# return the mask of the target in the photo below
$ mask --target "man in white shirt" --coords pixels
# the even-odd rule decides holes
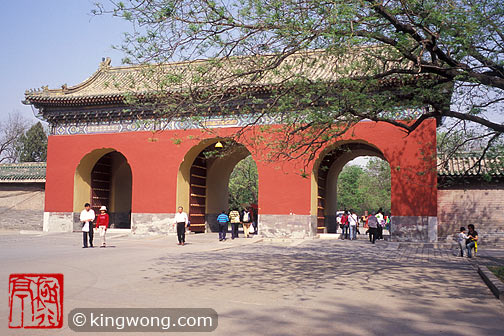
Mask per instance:
[[[382,208],[380,208],[375,216],[378,221],[377,236],[376,240],[382,240],[383,238],[383,227],[385,226],[385,222]]]
[[[351,210],[350,213],[349,217],[348,215],[348,220],[350,231],[350,240],[355,240],[356,238],[356,231],[358,218],[354,210]]]
[[[183,211],[183,207],[179,205],[178,210],[178,211],[175,216],[175,221],[174,225],[178,226],[177,227],[178,245],[185,245],[185,229],[189,222],[188,215],[184,212]]]
[[[91,209],[91,207],[89,203],[84,204],[85,209],[81,211],[80,218],[81,223],[82,221],[83,243],[83,248],[87,248],[88,246],[88,234],[89,236],[89,244],[92,249],[93,245],[93,222],[95,219],[95,213],[93,209]]]

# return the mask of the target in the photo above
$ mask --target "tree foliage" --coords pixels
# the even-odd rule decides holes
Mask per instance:
[[[37,122],[28,130],[24,133],[20,135],[17,141],[16,151],[20,162],[42,162],[46,161],[47,153],[47,135],[41,123],[42,122]]]
[[[253,156],[248,156],[237,164],[230,176],[229,187],[229,209],[241,209],[252,204],[257,204],[258,200],[258,178],[257,167],[252,157]]]
[[[386,212],[390,212],[391,206],[391,183],[390,166],[386,161],[374,158],[369,160],[365,168],[354,165],[346,165],[343,169],[339,176],[337,185],[338,191],[337,197],[338,209],[354,209],[357,213],[362,214],[366,211],[372,212],[381,208]]]
[[[356,165],[346,165],[338,177],[337,192],[338,209],[344,209],[348,210],[352,209],[360,213],[362,212],[364,205],[364,198],[365,196],[359,186],[359,181],[364,173],[365,175],[364,169]]]
[[[0,163],[12,163],[16,162],[18,158],[18,154],[16,149],[16,145],[19,138],[26,131],[27,127],[27,122],[18,114],[10,114],[6,120],[0,123]]]
[[[167,105],[162,114],[169,117],[182,108],[195,114],[214,108],[237,107],[225,92],[239,84],[243,89],[257,86],[272,73],[280,80],[267,99],[256,94],[234,92],[233,99],[253,101],[257,107],[240,105],[239,113],[258,115],[257,122],[264,113],[275,113],[283,118],[285,139],[271,146],[286,157],[310,156],[326,143],[338,137],[354,124],[365,119],[392,123],[408,133],[413,132],[426,118],[449,119],[447,133],[454,129],[468,130],[470,123],[484,129],[476,134],[484,149],[496,143],[504,130],[502,111],[504,100],[504,4],[501,0],[393,0],[389,1],[365,0],[332,1],[268,0],[215,1],[199,0],[130,0],[96,5],[95,14],[110,13],[132,22],[134,28],[118,48],[125,51],[125,63],[153,63],[207,58],[213,61],[203,66],[196,64],[188,79],[181,73],[169,73],[156,77],[161,91],[181,82],[190,83],[189,87],[177,102]],[[296,60],[296,67],[330,72],[339,76],[337,82],[314,81],[293,72],[289,57],[303,50],[322,50],[327,58],[322,62],[325,68],[308,56]],[[397,111],[427,107],[418,115],[396,115]],[[393,83],[392,88],[383,83]]]

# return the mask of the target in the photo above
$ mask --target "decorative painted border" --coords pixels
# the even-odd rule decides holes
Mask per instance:
[[[242,115],[238,116],[230,116],[203,118],[200,120],[188,118],[184,119],[170,120],[165,119],[127,120],[97,122],[79,123],[52,125],[50,131],[51,135],[99,134],[108,133],[117,133],[141,131],[170,130],[178,130],[206,128],[244,127],[250,125],[265,125],[278,124],[282,122],[281,116],[266,115],[259,117],[252,115]],[[425,113],[425,109],[409,109],[387,112],[385,117],[394,118],[397,120],[412,119],[418,118],[421,114]]]
[[[250,115],[248,116],[224,117],[215,117],[202,119],[201,121],[195,120],[189,118],[169,121],[165,119],[161,119],[155,120],[151,119],[143,120],[127,120],[104,122],[76,123],[61,125],[53,125],[50,131],[51,135],[66,135],[87,134],[118,133],[140,131],[169,130],[179,130],[203,128],[243,127],[248,125],[255,124],[263,125],[279,123],[281,118],[270,116],[263,116],[258,118],[254,116]]]

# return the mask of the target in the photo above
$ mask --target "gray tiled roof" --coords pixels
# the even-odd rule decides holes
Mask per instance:
[[[263,75],[256,78],[255,73],[247,74],[250,69],[265,67],[265,63],[272,59],[272,55],[232,57],[217,65],[215,61],[209,60],[199,60],[152,65],[121,66],[111,67],[109,59],[104,60],[97,71],[82,83],[72,86],[63,85],[60,89],[50,89],[46,86],[38,90],[26,90],[25,95],[25,103],[30,104],[52,103],[57,104],[87,104],[98,101],[106,103],[122,100],[126,94],[131,93],[142,95],[154,92],[161,92],[175,93],[184,91],[191,87],[208,88],[213,90],[217,87],[228,88],[242,87],[251,90],[259,90],[266,87],[276,86],[287,81],[300,77],[306,78],[312,81],[333,82],[342,78],[342,72],[347,76],[360,76],[370,73],[375,65],[366,62],[363,49],[345,57],[333,55],[322,50],[308,50],[298,52],[288,56],[278,69],[266,71]],[[402,84],[404,79],[392,78],[385,81],[381,85],[392,86]],[[382,66],[386,68],[401,66],[390,62]],[[373,47],[368,47],[364,52],[381,52]],[[358,67],[351,66],[352,62],[358,62],[362,65]],[[240,70],[247,73],[236,76]],[[417,75],[409,79],[416,82]]]
[[[46,176],[46,162],[29,162],[25,163],[0,164],[0,183],[4,183],[35,182],[45,182]]]
[[[479,156],[474,154],[470,155],[466,155],[448,158],[438,157],[438,176],[480,176],[484,175],[497,176],[504,176],[504,159],[500,157],[489,159],[483,159],[480,164],[478,164]]]

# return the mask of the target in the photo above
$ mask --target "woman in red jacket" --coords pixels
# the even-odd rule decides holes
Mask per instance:
[[[100,213],[97,217],[96,222],[96,227],[99,231],[99,234],[101,238],[101,243],[102,243],[100,247],[106,247],[105,235],[109,224],[109,216],[106,212],[107,210],[105,206],[100,207]]]

